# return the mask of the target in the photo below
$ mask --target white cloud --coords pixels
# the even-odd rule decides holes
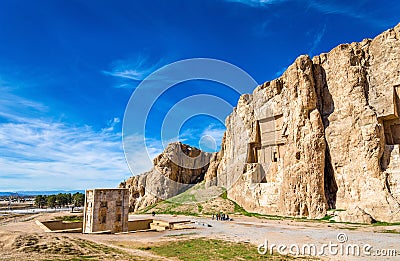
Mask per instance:
[[[215,124],[209,124],[206,128],[202,129],[198,129],[190,128],[186,129],[176,138],[164,143],[166,144],[176,140],[199,148],[209,152],[213,152],[219,150],[225,130],[225,128]]]
[[[113,86],[116,88],[125,88],[130,89],[136,87],[140,81],[144,80],[149,74],[153,72],[160,67],[162,62],[160,61],[154,63],[150,61],[147,57],[140,56],[135,59],[118,60],[114,61],[111,67],[110,71],[105,70],[101,71],[106,75],[112,76],[116,78],[116,84]]]
[[[363,16],[360,11],[355,10],[364,4],[364,1],[354,2],[353,3],[345,2],[342,4],[336,2],[322,1],[315,0],[312,0],[308,1],[309,8],[310,7],[322,13],[327,14],[340,14],[356,18],[363,18]]]
[[[146,140],[142,135],[132,134],[130,135],[124,136],[123,142],[124,144],[124,149],[126,154],[126,158],[129,163],[130,170],[134,175],[138,175],[148,171],[153,167],[153,159],[161,153],[164,149],[162,143],[157,140],[147,138]]]
[[[6,85],[6,83],[0,80],[0,94],[1,92],[0,101],[0,113],[5,114],[8,112],[12,113],[15,116],[22,115],[18,111],[23,107],[27,112],[31,113],[40,112],[44,112],[48,110],[48,107],[41,103],[36,102],[16,95],[12,93],[12,89]]]
[[[253,7],[263,7],[274,4],[278,4],[283,2],[287,2],[289,0],[225,0],[228,2],[234,2],[239,3]]]
[[[119,123],[120,123],[120,118],[116,117],[112,119],[108,122],[108,127],[102,130],[105,131],[114,131],[114,127]]]
[[[41,190],[64,189],[80,189],[98,187],[115,187],[124,179],[131,175],[127,166],[122,149],[121,134],[112,132],[115,125],[119,123],[119,118],[115,118],[110,121],[109,128],[97,131],[89,126],[73,126],[66,123],[54,121],[44,117],[42,112],[48,108],[44,105],[24,98],[11,93],[7,89],[0,86],[2,94],[0,98],[0,190]]]
[[[287,67],[282,67],[280,70],[275,73],[275,77],[280,77],[287,69]]]
[[[202,137],[205,136],[209,136],[213,138],[214,139],[217,146],[220,146],[222,141],[223,136],[225,132],[225,128],[222,128],[214,124],[210,124],[206,129],[204,129],[201,135]]]
[[[364,18],[363,14],[357,10],[367,4],[366,0],[361,1],[349,2],[343,2],[343,4],[339,3],[335,1],[313,0],[308,0],[299,2],[308,7],[318,11],[325,14],[340,14],[357,18]],[[224,0],[227,2],[234,2],[243,4],[248,6],[255,7],[266,7],[270,5],[279,4],[287,2],[295,2],[299,0]]]
[[[310,56],[313,56],[314,54],[314,52],[319,45],[322,39],[325,34],[326,29],[326,25],[324,25],[323,29],[318,33],[316,34],[312,43],[312,44],[311,48],[309,52]]]
[[[295,0],[224,0],[227,2],[234,2],[243,4],[251,7],[260,8],[265,8],[271,5],[284,3],[287,2],[297,2],[306,8],[310,8],[314,10],[323,14],[330,14],[341,15],[349,17],[356,19],[360,19],[367,23],[384,28],[397,24],[399,22],[392,16],[385,16],[380,15],[376,12],[379,7],[379,5],[375,8],[371,10],[369,7],[371,6],[371,2],[366,0],[352,1],[337,1],[315,0],[307,0],[303,1]]]
[[[356,19],[359,19],[366,23],[376,26],[384,28],[391,26],[398,21],[391,16],[383,16],[378,14],[379,5],[378,5],[371,9],[371,5],[370,1],[365,0],[353,1],[342,1],[344,2],[336,1],[312,0],[307,0],[308,7],[313,9],[323,14],[333,14],[345,16]]]
[[[117,186],[119,182],[130,175],[123,154],[120,135],[105,131],[97,132],[89,127],[73,127],[62,123],[50,122],[40,120],[34,121],[30,120],[25,122],[11,123],[0,123],[0,153],[2,157],[0,161],[0,189],[5,190],[19,187],[19,176],[23,179],[29,178],[32,187],[18,189],[78,189],[102,186]]]

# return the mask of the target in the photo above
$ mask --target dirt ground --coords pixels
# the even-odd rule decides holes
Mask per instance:
[[[254,245],[254,251],[257,251],[257,246],[267,241],[269,245],[274,244],[283,244],[289,246],[293,244],[303,245],[308,244],[314,244],[318,246],[324,244],[355,244],[360,245],[361,249],[367,244],[371,245],[371,256],[365,255],[361,250],[360,257],[350,256],[345,256],[338,254],[332,255],[327,251],[325,256],[319,256],[318,258],[329,260],[400,260],[400,226],[381,226],[363,225],[285,220],[269,220],[252,217],[233,216],[233,221],[219,221],[213,220],[209,217],[197,217],[162,215],[156,215],[156,219],[172,221],[185,220],[190,220],[194,222],[194,228],[182,230],[170,230],[162,232],[141,232],[125,234],[105,234],[57,233],[44,233],[35,222],[36,219],[43,221],[53,219],[57,216],[74,215],[67,212],[59,213],[45,213],[29,215],[20,215],[8,217],[3,216],[0,220],[0,260],[34,260],[49,259],[76,260],[76,256],[92,258],[99,260],[169,260],[164,257],[158,256],[142,249],[155,244],[199,237],[219,239],[235,242],[244,242]],[[376,256],[376,251],[384,249],[393,249],[397,250],[396,256]],[[150,215],[130,215],[130,219],[152,218]],[[339,240],[347,239],[343,242],[339,242],[338,233],[343,237]]]
[[[8,201],[0,201],[0,212],[1,210],[16,209],[25,209],[33,206],[32,202],[25,202],[17,203],[13,202],[10,207]]]

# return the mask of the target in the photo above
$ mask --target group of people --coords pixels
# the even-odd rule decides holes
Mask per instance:
[[[216,214],[212,214],[212,220],[216,219],[217,220],[231,221],[231,219],[230,219],[228,214],[225,215],[224,213],[218,213]]]

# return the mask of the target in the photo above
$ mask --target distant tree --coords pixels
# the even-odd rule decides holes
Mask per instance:
[[[72,204],[73,202],[72,196],[71,193],[69,193],[65,196],[67,196],[67,204]]]
[[[37,195],[35,198],[35,203],[34,203],[37,207],[41,208],[42,207],[41,202],[42,195]]]
[[[47,202],[46,196],[41,195],[37,195],[35,198],[35,204],[38,208],[42,208],[42,207],[46,206]]]
[[[57,198],[56,195],[49,195],[47,198],[47,206],[51,208],[55,208],[57,202]]]
[[[68,203],[68,198],[67,194],[63,193],[60,193],[56,195],[56,203],[59,207],[63,207],[67,205]]]
[[[82,207],[84,205],[85,195],[82,193],[76,192],[78,193],[74,193],[72,197],[73,199],[73,203],[75,207]]]

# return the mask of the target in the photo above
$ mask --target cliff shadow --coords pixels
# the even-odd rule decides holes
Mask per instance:
[[[327,146],[325,152],[325,156],[324,177],[324,187],[325,195],[329,209],[335,209],[336,207],[336,199],[338,187],[336,181],[333,168],[332,166],[330,152],[328,145]]]
[[[335,108],[333,99],[328,87],[326,79],[326,73],[323,67],[318,64],[314,64],[313,66],[315,85],[315,87],[318,99],[317,100],[317,106],[323,121],[324,130],[330,125],[329,116],[333,113]],[[326,150],[325,148],[324,180],[324,186],[325,196],[329,209],[336,209],[336,204],[337,192],[338,188],[334,173],[334,170],[332,165],[329,145],[325,137]]]

